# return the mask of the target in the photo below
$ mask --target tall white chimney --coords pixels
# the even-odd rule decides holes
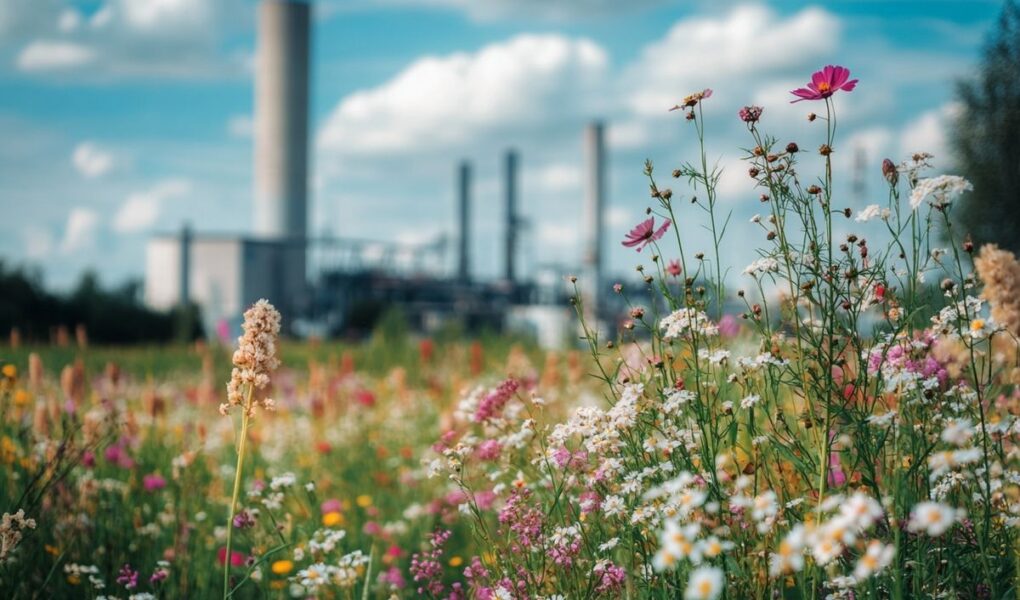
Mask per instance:
[[[259,236],[270,239],[305,240],[307,227],[309,64],[310,10],[309,3],[285,0],[264,0],[259,4],[258,33],[255,84],[255,154],[254,158],[255,196],[255,231]]]

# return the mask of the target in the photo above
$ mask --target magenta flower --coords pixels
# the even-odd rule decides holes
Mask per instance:
[[[827,65],[824,69],[813,74],[812,81],[808,83],[806,88],[799,88],[790,92],[799,98],[790,102],[794,103],[803,100],[818,100],[830,97],[837,91],[842,90],[849,92],[853,90],[858,82],[858,79],[849,80],[850,71],[842,66]]]
[[[162,489],[166,487],[166,480],[160,475],[157,473],[143,476],[143,486],[146,492],[154,492]]]
[[[626,247],[636,247],[637,251],[639,252],[650,243],[659,239],[665,234],[672,222],[668,219],[656,230],[654,226],[654,216],[637,225],[627,234],[626,238],[621,244]]]

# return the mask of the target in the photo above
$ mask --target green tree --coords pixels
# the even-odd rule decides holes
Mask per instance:
[[[987,41],[980,70],[974,78],[958,83],[958,97],[962,109],[957,119],[952,137],[959,169],[975,186],[960,205],[960,220],[965,231],[969,233],[977,244],[992,242],[1020,254],[1020,7],[1015,0],[1005,0],[996,28]]]

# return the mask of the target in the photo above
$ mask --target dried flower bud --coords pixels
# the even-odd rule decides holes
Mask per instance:
[[[796,143],[792,142],[790,142],[786,147],[786,152],[792,154],[796,153],[799,151],[799,147]]]
[[[704,254],[703,252],[699,252],[695,254],[695,258],[698,260],[703,260],[704,256]]]
[[[749,176],[752,178],[757,178],[760,173],[760,170],[756,167],[751,167],[748,171]]]
[[[808,113],[807,118],[808,121],[811,122],[815,121],[817,119],[817,115],[815,113],[811,112],[812,113]]]
[[[963,243],[963,248],[965,252],[969,253],[973,253],[974,247],[973,241],[968,237]]]
[[[769,201],[770,197],[766,194],[762,193],[760,196],[760,202],[764,203]]]
[[[635,307],[630,311],[631,317],[636,319],[640,319],[644,317],[645,312],[642,307]]]
[[[765,153],[762,147],[758,146],[756,146],[753,150],[753,154],[756,156],[763,156]]]
[[[774,162],[779,159],[779,156],[775,154],[769,154],[765,159],[769,162]]]
[[[848,207],[844,209],[843,213],[845,217],[846,218],[850,218],[852,214],[852,210]]]
[[[819,186],[815,185],[811,185],[806,189],[807,193],[815,195],[820,194],[822,190]]]
[[[674,169],[672,172],[672,177],[677,178],[681,177],[682,173],[680,169]]]
[[[771,241],[775,239],[777,237],[777,233],[774,231],[769,231],[767,235],[767,240]]]
[[[569,281],[572,283],[576,283],[577,281],[577,277],[573,275],[569,276]]]
[[[849,234],[847,237],[847,241],[852,244],[853,243],[857,242],[858,238],[855,234]]]
[[[955,287],[955,283],[951,278],[946,278],[941,282],[940,287],[943,291],[952,291]]]
[[[649,276],[645,276],[644,281],[649,284],[653,282],[654,280],[654,278],[652,276],[648,275]]]
[[[830,156],[833,151],[830,146],[826,144],[822,144],[819,148],[819,154],[823,156]]]
[[[668,188],[663,190],[660,193],[660,197],[663,199],[668,201],[672,196],[673,193],[671,189]]]
[[[882,174],[891,186],[895,186],[898,182],[899,173],[894,163],[889,159],[887,158],[883,160],[882,167]]]

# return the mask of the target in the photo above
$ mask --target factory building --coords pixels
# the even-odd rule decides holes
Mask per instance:
[[[288,333],[295,335],[332,335],[351,332],[374,311],[398,303],[414,326],[427,331],[454,320],[466,328],[516,329],[534,332],[545,346],[554,346],[575,335],[564,272],[533,272],[531,282],[521,281],[517,258],[523,220],[518,213],[520,153],[510,148],[503,157],[503,264],[499,278],[483,282],[473,276],[470,243],[472,228],[472,164],[465,159],[453,169],[457,226],[453,245],[445,237],[416,247],[383,241],[309,237],[308,228],[310,35],[312,19],[310,3],[286,0],[262,0],[258,8],[254,133],[254,231],[247,235],[229,235],[184,229],[152,238],[147,247],[145,297],[150,306],[163,310],[190,301],[200,306],[207,334],[225,338],[236,334],[244,308],[265,296],[280,307]],[[585,302],[593,317],[605,316],[602,235],[605,204],[604,124],[596,122],[585,129],[582,136],[586,170],[583,229],[584,251],[582,270]],[[453,273],[447,271],[446,251],[451,245],[455,253]]]

